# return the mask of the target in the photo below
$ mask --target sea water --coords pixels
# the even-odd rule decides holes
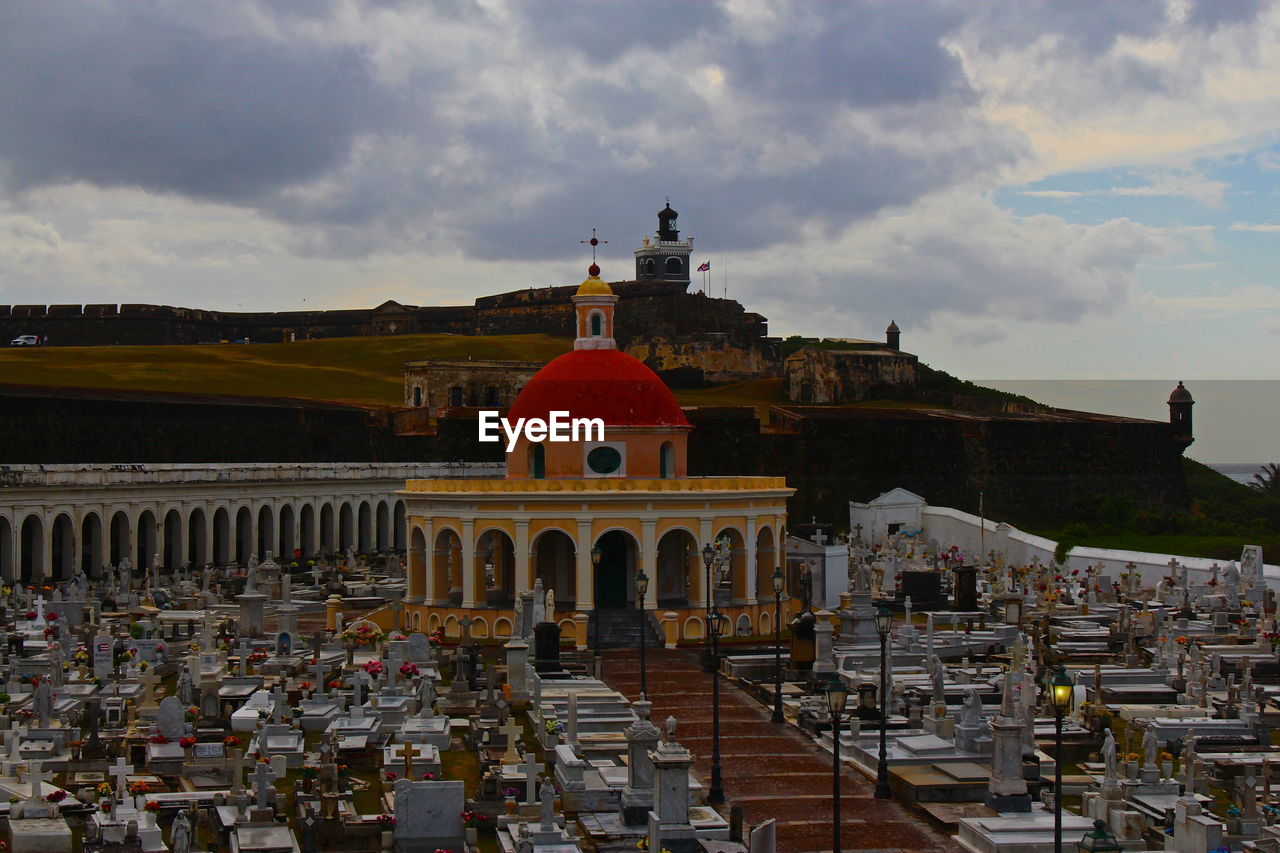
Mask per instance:
[[[1184,383],[1196,401],[1193,410],[1194,442],[1185,454],[1241,482],[1249,482],[1263,464],[1280,461],[1280,380],[1188,380]],[[1163,421],[1168,421],[1168,398],[1178,380],[1022,380],[978,379],[976,383],[1027,396],[1044,404],[1060,408]]]

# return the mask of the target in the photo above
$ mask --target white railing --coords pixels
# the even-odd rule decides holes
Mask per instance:
[[[427,463],[217,463],[167,464],[152,463],[84,465],[0,465],[0,487],[49,486],[110,486],[144,484],[187,484],[191,483],[333,481],[404,481],[414,479],[505,477],[505,463],[450,462]]]

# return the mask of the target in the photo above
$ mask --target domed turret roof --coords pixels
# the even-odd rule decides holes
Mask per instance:
[[[549,418],[551,411],[567,411],[572,418],[601,418],[607,428],[627,426],[688,427],[689,423],[671,391],[651,369],[634,357],[613,349],[573,350],[553,360],[533,376],[516,398],[507,416],[512,421],[518,418]]]
[[[1185,387],[1182,381],[1179,381],[1178,385],[1172,392],[1168,401],[1170,403],[1193,403],[1194,401],[1191,394]]]
[[[599,278],[599,267],[593,263],[589,271],[589,276],[580,285],[575,294],[579,296],[614,295],[610,285]]]

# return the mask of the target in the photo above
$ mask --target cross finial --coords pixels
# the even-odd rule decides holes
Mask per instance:
[[[592,254],[592,263],[595,264],[597,260],[596,254],[598,245],[607,243],[609,241],[599,239],[597,235],[597,229],[593,226],[592,233],[592,237],[588,240],[583,240],[579,243],[591,245]]]

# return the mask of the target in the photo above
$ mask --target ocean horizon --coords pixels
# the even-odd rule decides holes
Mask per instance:
[[[1196,401],[1193,410],[1193,432],[1195,440],[1185,454],[1244,484],[1267,463],[1280,462],[1280,380],[1186,380],[1185,385]],[[975,383],[1029,397],[1043,404],[1060,408],[1161,421],[1168,421],[1167,399],[1179,380],[1037,380],[973,379]]]

